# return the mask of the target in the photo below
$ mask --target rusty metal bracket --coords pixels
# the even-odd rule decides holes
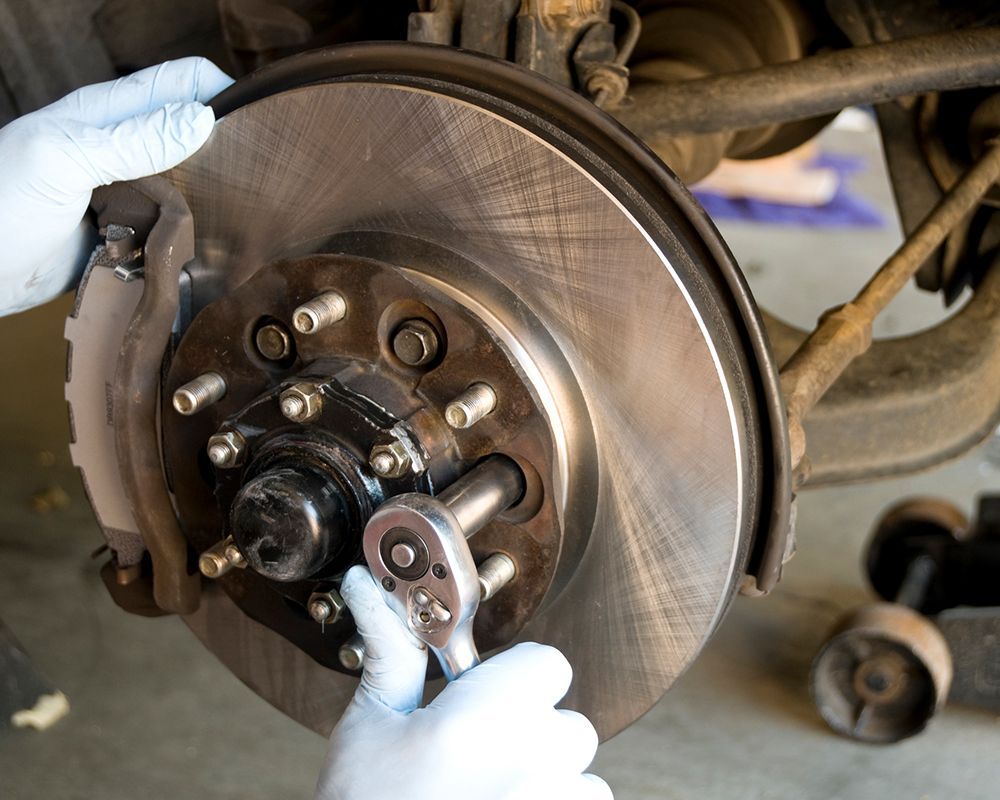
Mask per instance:
[[[807,416],[804,427],[808,448],[808,488],[887,477],[925,469],[960,455],[990,435],[1000,421],[1000,259],[990,268],[974,295],[958,313],[936,327],[905,337],[875,342],[867,352],[853,362]],[[806,334],[770,316],[764,319],[778,362],[784,363],[804,339]]]
[[[993,144],[942,199],[891,257],[885,262],[852,301],[827,313],[818,326],[802,343],[781,369],[782,388],[786,399],[793,466],[803,480],[807,472],[805,464],[806,440],[803,423],[817,403],[853,361],[871,348],[871,328],[873,320],[908,282],[927,258],[942,242],[948,234],[979,202],[1000,177],[1000,146]]]
[[[169,344],[180,301],[180,278],[183,267],[194,259],[194,225],[192,215],[179,191],[163,177],[156,176],[96,193],[93,205],[103,225],[113,220],[147,233],[143,293],[125,333],[120,352],[112,400],[115,411],[115,444],[124,489],[135,520],[152,560],[154,598],[158,607],[169,612],[185,614],[198,610],[201,577],[189,570],[188,547],[175,514],[163,473],[157,424],[160,370],[150,367],[160,363]]]

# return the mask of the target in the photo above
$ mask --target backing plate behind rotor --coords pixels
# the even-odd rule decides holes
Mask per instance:
[[[200,308],[274,258],[324,249],[327,243],[348,241],[350,232],[419,239],[460,254],[515,293],[549,329],[580,383],[598,445],[596,464],[572,465],[593,480],[579,489],[597,497],[596,521],[578,571],[519,637],[555,644],[570,658],[576,676],[567,704],[588,714],[606,739],[644,713],[691,662],[715,628],[744,572],[752,539],[770,507],[761,483],[770,466],[765,422],[757,409],[759,369],[727,280],[711,253],[722,247],[699,236],[709,229],[686,194],[653,175],[626,168],[622,151],[603,146],[579,110],[583,101],[507,64],[439,48],[377,44],[326,51],[290,59],[237,84],[214,103],[223,118],[204,150],[168,175],[192,206],[201,266],[193,274],[194,304]],[[189,623],[210,649],[258,693],[309,727],[329,732],[354,689],[354,680],[321,667],[279,636],[244,616],[223,594],[210,591]],[[506,73],[513,85],[538,88],[537,96],[517,102],[484,89],[480,75]],[[437,263],[417,260],[404,266],[477,292],[476,275],[440,275]],[[517,308],[491,309],[499,316],[516,318]]]

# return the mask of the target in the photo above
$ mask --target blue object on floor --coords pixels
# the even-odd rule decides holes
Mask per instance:
[[[749,198],[734,198],[695,188],[693,193],[711,217],[718,220],[738,220],[825,228],[884,227],[885,218],[875,205],[846,189],[846,177],[864,168],[864,160],[858,157],[838,154],[821,154],[811,163],[811,167],[832,169],[838,175],[838,187],[834,196],[828,203],[817,206],[804,206],[781,204]]]

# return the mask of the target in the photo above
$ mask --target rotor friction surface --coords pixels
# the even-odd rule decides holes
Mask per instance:
[[[605,739],[647,711],[700,651],[732,595],[745,546],[742,511],[748,487],[744,434],[728,378],[700,310],[653,239],[589,173],[547,143],[507,119],[442,94],[385,84],[347,82],[304,87],[266,98],[226,115],[203,150],[169,175],[192,205],[204,275],[195,278],[196,299],[201,286],[236,285],[272,258],[319,249],[326,238],[345,231],[377,231],[420,238],[460,253],[514,292],[547,326],[577,375],[595,431],[598,463],[570,465],[594,478],[585,490],[598,498],[593,531],[566,534],[591,536],[576,574],[519,636],[552,644],[568,655],[575,680],[566,704],[589,715]],[[353,690],[353,680],[319,667],[282,638],[247,619],[222,595],[210,595],[192,625],[208,646],[261,695],[306,725],[328,732]],[[469,293],[475,295],[476,275],[465,276]],[[433,262],[418,267],[434,276]]]

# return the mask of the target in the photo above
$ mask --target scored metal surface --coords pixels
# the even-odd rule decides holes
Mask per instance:
[[[588,714],[606,739],[648,710],[698,653],[727,604],[734,584],[745,486],[741,427],[720,364],[696,309],[660,252],[614,198],[563,154],[507,120],[442,95],[387,85],[343,83],[307,87],[272,96],[226,115],[203,150],[169,175],[192,205],[204,273],[195,278],[207,301],[218,278],[232,287],[273,257],[320,248],[324,239],[338,232],[361,230],[413,235],[459,252],[511,289],[548,326],[580,382],[598,443],[597,518],[578,572],[519,637],[557,645],[573,663],[575,680],[566,704]],[[242,617],[224,597],[214,597],[190,623],[209,647],[259,694],[312,728],[327,731],[353,689],[353,681],[319,667],[277,635]],[[433,263],[420,268],[434,275]]]

